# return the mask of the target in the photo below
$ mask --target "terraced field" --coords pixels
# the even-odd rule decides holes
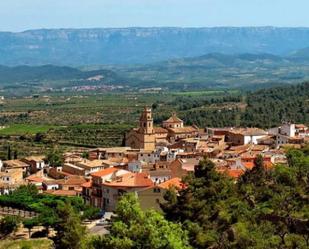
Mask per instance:
[[[76,125],[64,128],[51,130],[48,132],[44,141],[48,141],[49,143],[53,143],[67,146],[88,147],[105,147],[118,146],[123,145],[124,133],[134,126],[123,124],[116,124],[112,125],[104,124],[101,125],[97,124],[92,125]]]

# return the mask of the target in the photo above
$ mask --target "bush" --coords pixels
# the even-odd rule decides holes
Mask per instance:
[[[20,222],[18,218],[14,216],[5,216],[5,217],[1,219],[0,224],[0,233],[2,236],[6,236],[17,230],[19,223]]]
[[[84,214],[83,212],[82,218],[83,220],[87,219],[89,220],[93,220],[101,218],[102,216],[101,212],[99,208],[95,208],[90,206],[87,206],[85,209]]]

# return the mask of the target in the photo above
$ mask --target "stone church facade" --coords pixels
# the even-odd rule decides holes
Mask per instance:
[[[153,122],[152,110],[148,107],[145,107],[141,115],[139,122],[139,127],[133,129],[126,134],[126,146],[130,147],[134,149],[142,149],[146,150],[153,151],[158,144],[168,145],[170,142],[174,142],[178,140],[198,136],[199,132],[198,127],[194,126],[184,126],[183,121],[177,117],[175,113],[167,120],[162,122],[162,127],[154,127]]]

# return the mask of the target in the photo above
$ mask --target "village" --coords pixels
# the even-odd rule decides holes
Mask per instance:
[[[233,127],[221,128],[189,126],[185,126],[183,121],[174,113],[158,127],[154,126],[151,108],[145,107],[141,114],[138,127],[133,129],[126,134],[125,147],[99,148],[71,151],[64,154],[64,163],[60,166],[49,165],[42,154],[19,159],[0,161],[0,191],[1,195],[7,194],[22,185],[33,184],[38,188],[39,192],[59,196],[81,196],[87,204],[107,212],[113,212],[119,199],[123,194],[132,192],[136,194],[143,209],[153,208],[160,211],[160,202],[164,202],[164,195],[168,189],[173,188],[177,190],[185,188],[182,178],[194,170],[202,158],[206,157],[212,160],[216,166],[216,170],[236,180],[243,174],[254,167],[254,161],[259,154],[263,157],[264,165],[268,170],[277,164],[285,164],[287,160],[285,154],[285,146],[291,146],[297,148],[309,141],[309,128],[302,124],[285,123],[280,126],[267,130],[256,128],[237,128]]]

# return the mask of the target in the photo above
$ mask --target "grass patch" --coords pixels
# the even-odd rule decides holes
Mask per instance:
[[[12,124],[14,125],[9,125],[2,129],[0,129],[0,135],[24,135],[28,134],[31,135],[41,132],[39,133],[44,133],[48,131],[49,129],[54,128],[55,128],[55,126],[47,125],[41,125],[23,124]]]
[[[21,249],[22,247],[29,246],[29,248],[36,249],[49,249],[53,248],[53,243],[51,240],[45,239],[31,239],[29,240],[8,240],[0,241],[0,248],[11,249]]]

